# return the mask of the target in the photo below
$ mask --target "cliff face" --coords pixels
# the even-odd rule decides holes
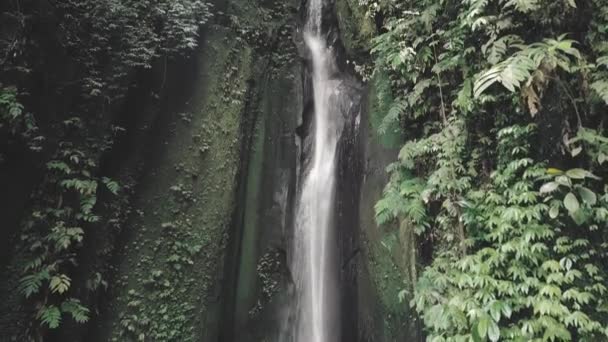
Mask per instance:
[[[395,159],[402,137],[394,135],[380,136],[376,133],[383,109],[377,105],[373,87],[361,84],[348,61],[368,59],[369,40],[375,30],[375,25],[354,3],[340,0],[327,2],[323,22],[326,27],[328,40],[337,55],[341,82],[341,96],[336,106],[347,123],[338,148],[338,171],[336,216],[337,254],[339,262],[342,323],[342,341],[397,341],[417,338],[416,325],[408,310],[408,302],[398,302],[399,293],[409,286],[410,251],[398,247],[412,240],[400,227],[376,227],[373,206],[381,195],[387,176],[384,168]],[[241,177],[238,206],[231,242],[231,260],[226,269],[231,276],[224,299],[231,305],[225,306],[223,328],[225,341],[255,341],[276,340],[290,322],[290,299],[293,294],[290,266],[294,209],[302,170],[309,156],[312,133],[312,110],[310,62],[298,32],[294,32],[295,45],[299,47],[299,56],[293,59],[286,78],[270,81],[270,92],[265,90],[262,101],[271,105],[259,114],[255,138],[248,153],[246,174]],[[289,93],[289,99],[275,99],[272,95],[281,93],[281,89]],[[300,19],[304,16],[306,1],[300,3]]]
[[[139,339],[193,341],[243,340],[233,334],[233,327],[249,323],[244,319],[272,293],[274,272],[280,271],[275,264],[279,234],[263,228],[273,220],[280,221],[285,200],[279,196],[289,196],[288,187],[292,182],[295,140],[282,135],[294,130],[299,97],[295,90],[298,64],[293,63],[294,49],[291,39],[295,4],[279,2],[239,2],[215,5],[222,11],[215,23],[205,28],[200,48],[193,63],[180,74],[188,85],[182,94],[169,94],[184,100],[169,104],[163,114],[171,118],[157,124],[158,142],[150,146],[155,152],[148,162],[133,199],[133,213],[127,221],[124,238],[111,263],[116,266],[111,290],[103,306],[104,310],[90,336],[99,340]],[[256,206],[272,206],[274,211],[263,221]],[[256,289],[258,274],[269,274],[261,294]],[[278,186],[275,195],[267,191]],[[285,185],[277,184],[276,179],[283,179]]]
[[[360,307],[358,319],[360,330],[359,341],[422,341],[413,312],[409,311],[409,295],[401,296],[402,291],[411,289],[411,250],[402,246],[412,246],[413,240],[404,227],[392,226],[378,226],[375,221],[374,206],[380,198],[388,177],[386,167],[396,159],[402,137],[396,134],[378,135],[377,130],[382,118],[382,110],[376,100],[374,86],[370,85],[367,89],[366,114],[362,123],[363,131],[362,135],[364,155],[362,172],[363,178],[360,195],[360,253],[358,275],[360,290],[358,298]]]

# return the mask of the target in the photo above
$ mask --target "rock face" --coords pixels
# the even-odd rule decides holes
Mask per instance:
[[[245,0],[232,3],[218,3],[216,22],[204,29],[199,51],[192,62],[174,76],[187,84],[184,94],[172,95],[184,100],[166,106],[154,134],[159,141],[149,146],[156,152],[145,164],[144,172],[133,199],[134,213],[127,221],[126,230],[111,261],[115,267],[111,290],[101,301],[101,315],[94,320],[88,334],[90,339],[101,341],[149,340],[160,341],[235,341],[262,340],[268,331],[274,329],[281,310],[269,308],[277,302],[276,294],[286,279],[284,237],[281,229],[291,217],[289,197],[293,196],[297,154],[294,136],[302,107],[299,83],[301,65],[295,62],[295,46],[291,40],[297,4],[269,1],[261,3]]]
[[[337,210],[336,214],[338,241],[338,250],[340,271],[341,315],[342,319],[341,330],[342,341],[358,341],[358,318],[359,304],[356,299],[359,292],[358,270],[361,259],[359,258],[360,248],[359,234],[360,230],[359,207],[363,160],[362,140],[360,134],[361,116],[366,114],[362,110],[362,88],[352,81],[346,81],[342,87],[343,100],[341,105],[342,113],[347,117],[346,126],[338,146]]]
[[[285,334],[292,319],[290,306],[293,298],[293,286],[289,267],[292,256],[294,216],[298,187],[310,155],[313,113],[311,67],[308,53],[302,45],[300,33],[296,32],[295,36],[300,56],[284,74],[292,77],[269,81],[270,86],[262,99],[266,104],[260,114],[252,147],[245,158],[247,174],[241,177],[240,203],[237,207],[233,228],[234,237],[231,241],[231,259],[226,265],[228,283],[224,292],[227,303],[224,307],[222,341],[275,341]],[[344,69],[345,54],[340,41],[332,2],[328,2],[323,22],[327,27],[328,40],[338,56],[338,63],[342,66],[340,74],[332,77],[339,80],[340,97],[330,100],[344,118],[345,126],[338,148],[338,169],[336,218],[337,254],[339,262],[342,323],[342,341],[357,341],[357,274],[359,193],[362,173],[362,152],[359,126],[362,114],[362,85]],[[302,19],[306,4],[300,6],[300,18]]]
[[[224,292],[227,303],[223,316],[223,341],[285,341],[286,328],[292,321],[289,307],[294,291],[289,267],[292,254],[293,214],[302,173],[309,159],[313,128],[311,69],[309,57],[298,30],[294,34],[300,57],[283,74],[291,77],[269,82],[280,86],[265,93],[264,101],[269,104],[258,118],[255,138],[247,157],[247,175],[242,175],[239,196],[240,200],[233,223],[233,238],[231,242],[231,260],[225,267],[231,277]],[[339,262],[341,341],[399,341],[416,336],[414,324],[407,311],[407,303],[398,303],[398,293],[405,287],[406,267],[399,261],[403,253],[383,250],[388,240],[392,246],[397,244],[398,228],[381,229],[375,225],[373,206],[380,196],[387,177],[384,168],[396,157],[400,136],[379,137],[376,133],[379,111],[369,88],[358,81],[346,62],[352,52],[361,49],[361,45],[355,46],[354,38],[364,34],[350,32],[347,49],[342,42],[339,23],[354,21],[350,28],[368,27],[353,16],[352,4],[326,0],[323,21],[328,43],[336,53],[339,74],[331,77],[340,80],[340,98],[331,100],[344,118],[345,127],[338,145],[338,174],[336,192],[336,252]],[[304,0],[300,5],[299,21],[303,23],[306,4]],[[273,96],[281,90],[289,97],[278,99]]]
[[[288,293],[291,283],[287,262],[288,245],[296,189],[299,152],[296,132],[303,108],[301,64],[291,63],[280,68],[277,73],[263,80],[259,100],[259,110],[252,125],[254,129],[249,142],[243,149],[242,164],[237,203],[232,223],[229,257],[225,266],[225,277],[223,294],[222,329],[221,341],[260,341],[279,334],[282,319],[287,314],[282,308],[288,304]]]

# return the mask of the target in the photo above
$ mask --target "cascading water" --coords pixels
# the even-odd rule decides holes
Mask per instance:
[[[312,153],[309,169],[305,171],[305,176],[296,210],[295,249],[293,269],[298,297],[296,305],[296,322],[293,336],[296,342],[334,342],[338,340],[337,293],[335,246],[334,218],[336,171],[336,151],[343,124],[339,113],[333,109],[332,103],[339,96],[338,81],[330,78],[335,62],[331,49],[327,47],[321,31],[321,22],[323,7],[322,0],[310,0],[307,23],[304,32],[304,40],[311,54],[313,70],[312,77],[314,108],[314,121]]]

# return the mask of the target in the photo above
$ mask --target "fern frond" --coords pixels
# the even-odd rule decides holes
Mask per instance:
[[[47,325],[51,329],[55,329],[60,325],[61,319],[61,313],[58,307],[52,305],[42,307],[39,313],[39,318],[42,324]]]
[[[600,80],[592,83],[590,86],[603,100],[607,105],[608,103],[608,80]]]
[[[119,184],[115,181],[114,181],[107,177],[103,177],[102,180],[102,182],[112,194],[117,195],[120,189],[120,188]]]
[[[385,72],[377,72],[374,76],[374,85],[376,92],[376,96],[378,103],[379,111],[389,107],[393,101],[393,95],[389,77]]]
[[[74,298],[70,298],[61,304],[61,310],[62,312],[70,314],[75,321],[79,323],[84,323],[89,320],[89,316],[90,310],[81,304],[79,300]]]
[[[38,293],[43,281],[49,280],[50,278],[49,272],[47,270],[43,270],[34,274],[27,275],[21,278],[19,282],[19,291],[27,298],[36,293]]]
[[[516,88],[520,87],[521,83],[528,79],[536,66],[533,60],[526,56],[519,56],[514,56],[496,65],[487,71],[481,74],[479,78],[476,81],[474,87],[474,96],[479,97],[484,91],[497,82],[501,83],[506,88],[513,93]]]
[[[491,65],[495,65],[501,61],[506,55],[509,49],[514,46],[521,45],[523,42],[520,36],[514,35],[507,35],[494,40],[492,40],[482,47],[482,51],[487,57],[488,61]]]
[[[486,71],[481,73],[475,82],[474,91],[475,97],[479,97],[482,93],[495,83],[500,83],[512,93],[519,89],[524,81],[528,82],[534,72],[535,72],[542,66],[547,72],[559,67],[567,72],[571,72],[573,63],[570,58],[573,57],[577,60],[581,59],[580,51],[572,46],[577,42],[571,40],[565,39],[565,34],[555,39],[547,39],[542,42],[531,44],[527,46],[520,46],[520,51]]]
[[[405,111],[407,107],[405,100],[401,99],[396,99],[392,104],[386,115],[384,117],[378,129],[380,134],[384,134],[393,126],[398,123],[401,116]]]
[[[49,288],[53,293],[57,293],[61,294],[67,291],[69,288],[71,284],[71,280],[68,276],[64,274],[59,274],[61,275],[53,276],[51,279],[49,284]]]

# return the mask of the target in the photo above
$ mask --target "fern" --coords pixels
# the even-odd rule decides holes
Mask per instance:
[[[498,64],[489,70],[481,74],[474,84],[474,93],[475,97],[479,97],[483,92],[496,82],[500,82],[504,86],[510,91],[513,92],[520,87],[520,84],[529,78],[532,70],[536,70],[537,66],[532,59],[524,55],[518,55]]]
[[[17,88],[13,87],[3,87],[0,82],[0,128],[6,127],[14,137],[18,137],[33,151],[40,151],[40,144],[43,137],[35,135],[38,130],[34,116],[30,113],[26,112],[23,104],[19,101]]]
[[[590,85],[590,86],[593,91],[607,104],[608,104],[608,80],[599,80],[594,82]]]
[[[478,97],[486,91],[489,87],[498,82],[510,91],[514,92],[521,87],[522,83],[530,82],[533,72],[538,71],[541,66],[544,68],[543,73],[551,72],[558,67],[567,72],[571,72],[573,64],[570,58],[573,57],[577,60],[581,59],[580,52],[572,45],[576,42],[572,40],[564,40],[563,36],[557,39],[547,39],[540,43],[536,43],[526,46],[518,46],[521,50],[505,60],[497,64],[490,69],[480,74],[475,83],[474,88],[475,97]]]
[[[24,107],[17,99],[17,92],[15,88],[12,87],[8,88],[0,88],[0,117],[3,121],[14,122],[23,114]]]
[[[491,40],[486,44],[482,47],[482,51],[487,57],[488,62],[492,65],[495,65],[501,61],[506,55],[511,48],[515,46],[520,46],[523,42],[520,36],[514,35],[506,35],[495,40]]]
[[[61,161],[55,160],[53,160],[47,163],[47,169],[51,171],[57,171],[62,173],[66,175],[72,174],[72,170],[69,166],[69,165]]]
[[[396,99],[391,105],[387,113],[382,120],[378,128],[378,132],[381,134],[385,134],[391,127],[395,127],[395,123],[398,123],[401,115],[403,114],[407,107],[406,102],[401,99]]]
[[[117,195],[120,189],[120,187],[118,183],[106,177],[103,177],[102,180],[103,183],[112,194]]]
[[[48,281],[50,279],[50,275],[47,270],[43,270],[36,273],[27,275],[21,278],[19,282],[19,290],[27,299],[34,294],[38,293],[44,281]]]
[[[49,288],[53,293],[57,293],[62,294],[68,290],[70,288],[71,280],[68,276],[63,274],[59,274],[59,275],[54,276],[50,279]]]
[[[78,299],[70,298],[61,303],[61,309],[62,312],[70,314],[73,319],[78,323],[85,323],[89,320],[89,316],[90,312],[89,309],[82,305]]]
[[[75,227],[65,227],[63,222],[60,222],[53,228],[51,233],[47,237],[47,241],[52,242],[56,251],[63,251],[67,250],[75,244],[80,242],[83,240],[84,232],[83,228]]]
[[[61,312],[58,307],[52,305],[47,306],[43,306],[40,310],[39,314],[39,318],[42,324],[47,326],[49,329],[54,329],[60,326],[61,320]]]
[[[60,326],[62,319],[62,314],[68,314],[78,323],[86,323],[89,319],[89,310],[81,304],[79,300],[74,298],[70,298],[63,301],[59,307],[52,305],[44,305],[39,311],[37,316],[41,323],[51,329],[55,329]]]

